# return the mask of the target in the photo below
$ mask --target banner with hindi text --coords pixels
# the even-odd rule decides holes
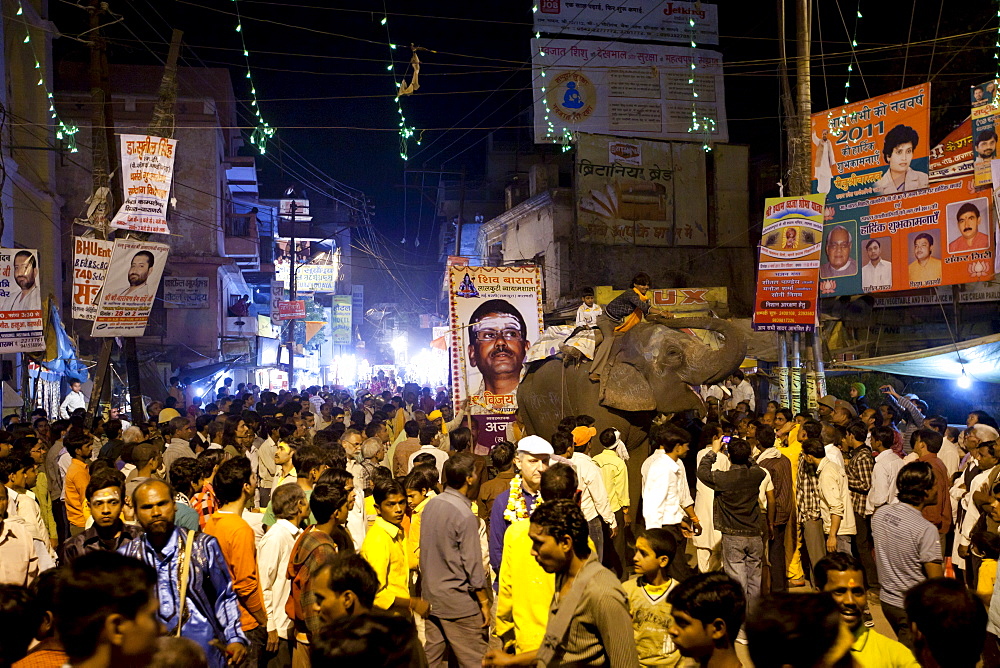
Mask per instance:
[[[116,239],[104,283],[100,292],[97,311],[91,336],[96,337],[143,337],[146,326],[159,286],[169,252],[169,246],[165,244],[129,239]]]
[[[99,291],[104,282],[111,258],[114,242],[105,240],[83,237],[74,237],[73,291],[72,318],[93,321],[97,314],[97,299]]]
[[[41,306],[41,294],[38,272],[38,251],[34,249],[14,249],[2,248],[0,252],[0,353],[33,352],[46,349],[43,331],[43,322]]]

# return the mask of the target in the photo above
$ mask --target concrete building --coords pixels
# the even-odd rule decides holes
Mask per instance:
[[[253,159],[237,156],[244,142],[238,127],[235,97],[227,68],[179,68],[174,138],[178,141],[173,183],[174,203],[168,216],[172,234],[154,239],[171,244],[171,251],[164,277],[207,278],[207,296],[201,304],[191,308],[164,304],[162,283],[144,336],[137,341],[141,359],[156,359],[165,374],[169,369],[219,360],[223,356],[254,355],[255,319],[232,317],[229,309],[240,296],[252,294],[241,271],[260,269],[260,229],[253,208],[257,187]],[[110,75],[115,125],[119,133],[145,133],[156,101],[163,68],[150,66],[112,65]],[[90,170],[92,159],[89,144],[82,141],[75,160],[61,162],[56,169],[58,192],[65,202],[55,219],[67,235],[92,189]],[[83,125],[89,122],[90,96],[86,65],[66,62],[59,68],[55,100],[60,116]],[[89,338],[89,323],[81,322],[77,329],[83,353],[92,352],[97,343]],[[62,256],[63,267],[71,266],[72,259],[68,244]],[[68,313],[68,292],[62,303]]]

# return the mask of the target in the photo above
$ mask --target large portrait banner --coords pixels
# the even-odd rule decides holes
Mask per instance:
[[[169,245],[145,241],[121,239],[115,241],[109,268],[99,296],[98,310],[92,331],[93,337],[139,337],[143,335],[159,286],[169,252]]]
[[[31,352],[45,350],[38,269],[38,253],[36,249],[14,249],[2,248],[0,252],[0,353]]]
[[[449,275],[450,301],[452,388],[456,411],[468,401],[469,412],[476,415],[513,413],[517,406],[516,393],[523,371],[525,357],[531,345],[540,338],[542,330],[541,295],[541,276],[538,266],[506,267],[483,267],[451,266]]]

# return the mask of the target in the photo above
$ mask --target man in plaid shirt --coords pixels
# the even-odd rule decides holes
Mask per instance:
[[[806,457],[799,457],[796,481],[796,505],[797,515],[803,542],[811,564],[815,564],[826,555],[826,541],[821,513],[817,467],[807,461]]]
[[[872,485],[875,460],[871,448],[866,444],[867,428],[861,421],[855,421],[847,425],[844,443],[848,451],[849,458],[846,464],[846,473],[855,519],[856,531],[854,549],[863,566],[869,587],[877,588],[878,579],[874,557],[874,547],[871,537],[871,516],[866,516],[865,511],[868,494]]]

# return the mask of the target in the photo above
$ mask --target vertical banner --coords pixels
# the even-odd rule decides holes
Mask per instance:
[[[111,260],[98,302],[98,309],[91,336],[98,337],[137,337],[143,335],[156,295],[169,251],[169,245],[144,241],[119,239],[115,241]]]
[[[278,316],[279,312],[279,304],[284,298],[284,287],[282,281],[272,281],[270,287],[270,307],[272,327],[280,327],[280,320]]]
[[[522,374],[525,357],[532,343],[538,340],[542,331],[541,292],[541,276],[538,266],[508,267],[477,267],[451,266],[449,274],[449,290],[451,338],[452,389],[456,412],[467,400],[470,412],[478,415],[512,413],[516,408],[516,390]]]
[[[166,215],[170,195],[175,151],[177,140],[143,135],[121,135],[121,162],[124,203],[110,223],[111,227],[146,233],[169,234]]]
[[[72,318],[93,321],[97,313],[97,298],[100,288],[103,284],[110,263],[114,242],[92,238],[74,237],[73,291]]]
[[[928,172],[930,109],[930,82],[888,94],[813,114],[811,120],[812,131],[813,193],[827,194],[827,202],[832,203],[899,192],[908,192],[928,187]]]
[[[0,353],[31,352],[45,350],[42,318],[40,289],[38,279],[37,249],[0,249]]]
[[[992,80],[970,88],[971,103],[971,138],[974,157],[973,164],[976,187],[992,186],[991,161],[996,157],[997,137],[995,118],[1000,107],[997,97],[997,81]]]
[[[823,296],[837,296],[953,285],[988,280],[993,276],[994,239],[991,211],[991,190],[975,189],[971,175],[954,180],[940,183],[920,192],[889,195],[850,203],[838,203],[827,207],[824,230],[824,261],[820,268],[820,291]]]
[[[351,343],[352,321],[352,295],[334,295],[332,299],[331,321],[332,339],[332,343],[336,345],[348,345]]]
[[[775,331],[810,332],[815,330],[821,241],[823,232],[824,195],[812,195],[799,198],[767,198],[760,248],[753,328],[758,331]]]

